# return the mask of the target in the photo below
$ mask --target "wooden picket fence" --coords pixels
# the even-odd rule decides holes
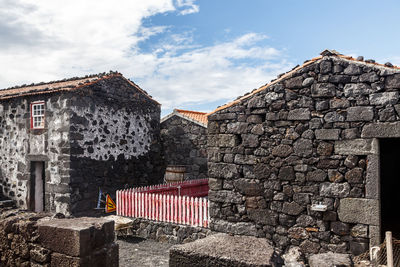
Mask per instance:
[[[185,196],[181,196],[138,192],[134,189],[118,190],[116,194],[117,215],[138,218],[143,218],[163,222],[168,222],[203,227],[208,227],[209,223],[209,203],[207,198],[201,198]]]

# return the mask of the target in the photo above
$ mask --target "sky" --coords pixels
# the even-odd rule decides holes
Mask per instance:
[[[339,0],[335,1],[305,0],[150,0],[120,0],[116,1],[92,0],[0,0],[0,88],[112,71],[118,71],[144,89],[162,105],[162,117],[176,108],[207,112],[267,83],[278,75],[316,56],[325,49],[334,49],[345,55],[361,56],[383,63],[388,61],[400,65],[398,13],[400,13],[400,1]]]

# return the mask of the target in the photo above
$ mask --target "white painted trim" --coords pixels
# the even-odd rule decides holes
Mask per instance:
[[[184,119],[199,125],[205,128],[207,128],[207,124],[204,124],[200,122],[189,117],[185,116],[182,114],[176,111],[173,111],[173,112],[166,116],[161,119],[160,123],[162,123],[171,118],[174,116],[177,116]]]

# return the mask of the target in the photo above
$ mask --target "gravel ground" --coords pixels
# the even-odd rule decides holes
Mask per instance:
[[[127,238],[118,237],[117,243],[119,244],[119,267],[132,267],[130,266],[138,267],[168,267],[169,259],[169,250],[172,245],[167,243],[162,243],[151,240],[148,240],[135,237],[125,237]]]

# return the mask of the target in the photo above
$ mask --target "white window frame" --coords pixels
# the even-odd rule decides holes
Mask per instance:
[[[44,129],[45,127],[45,101],[34,101],[36,102],[32,102],[30,106],[31,116],[31,129]]]

